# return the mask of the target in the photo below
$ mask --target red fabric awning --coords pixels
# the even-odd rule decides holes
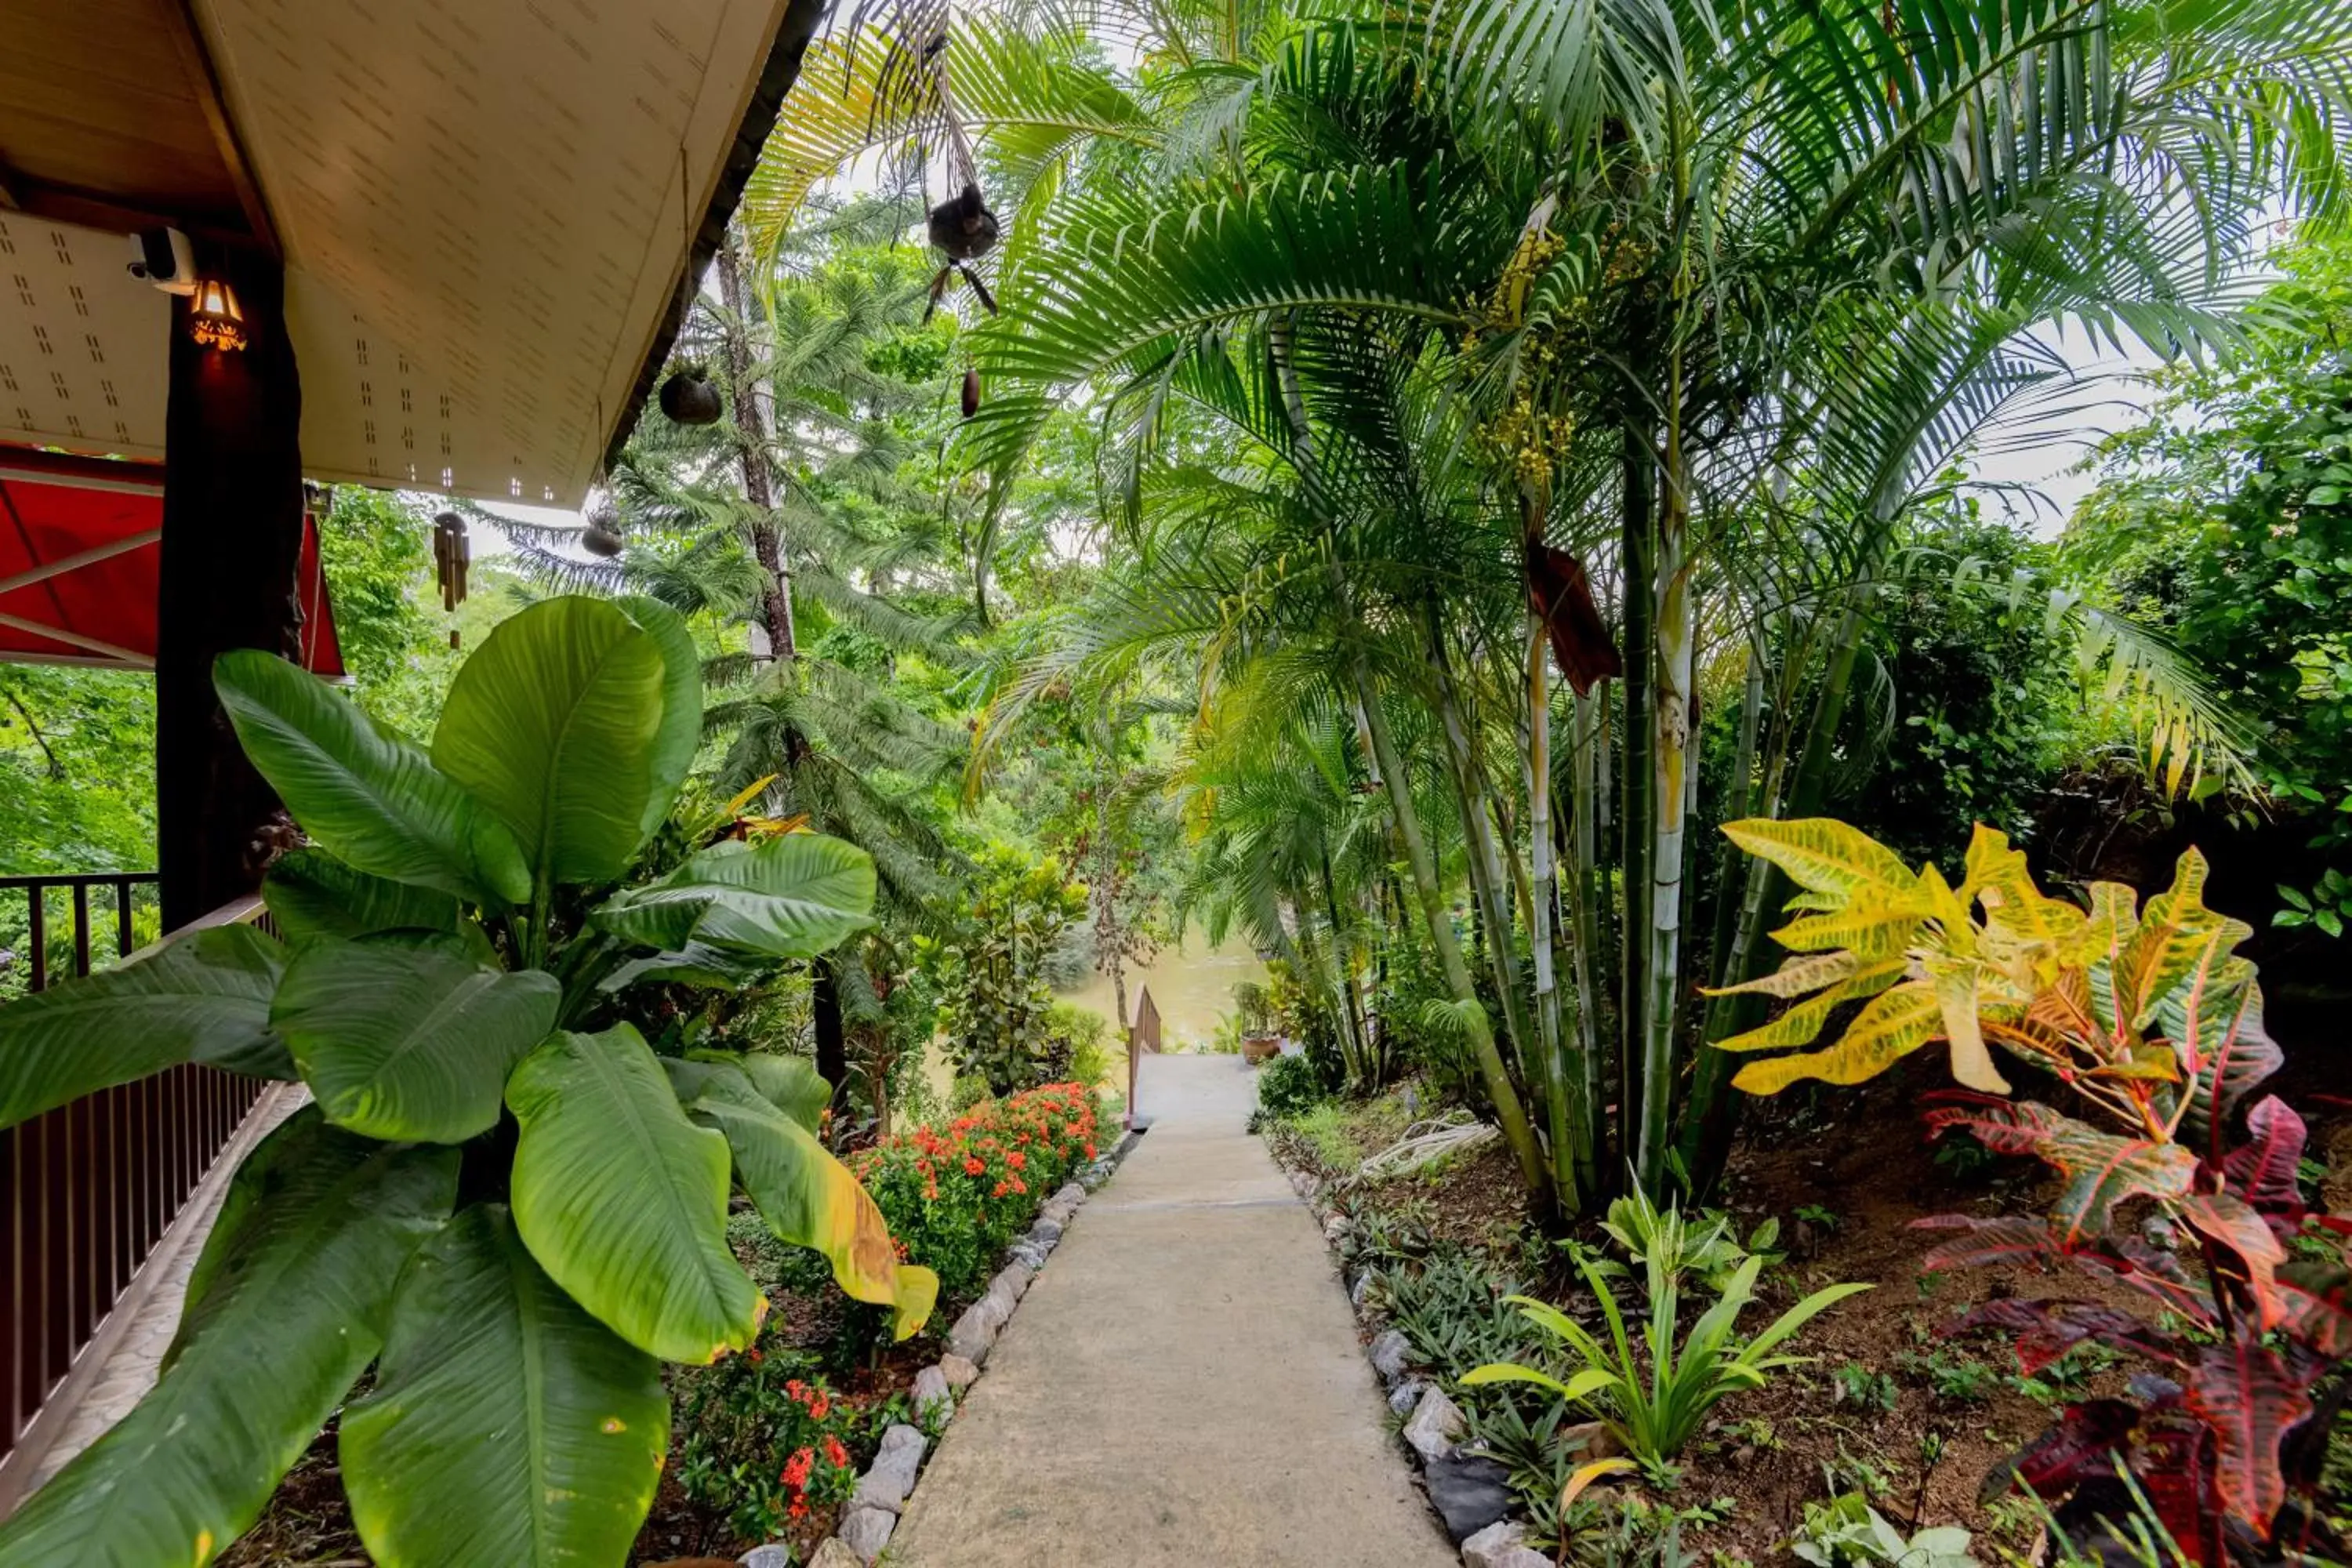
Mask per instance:
[[[81,458],[26,448],[0,447],[0,661],[66,662],[152,668],[157,643],[163,470],[154,464]],[[306,515],[299,569],[304,667],[331,679],[343,673],[320,552],[316,519]]]

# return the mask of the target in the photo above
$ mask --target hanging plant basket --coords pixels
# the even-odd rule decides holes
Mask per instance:
[[[678,425],[699,426],[715,424],[722,416],[723,407],[719,392],[701,366],[687,366],[672,373],[659,388],[658,402],[664,415]]]

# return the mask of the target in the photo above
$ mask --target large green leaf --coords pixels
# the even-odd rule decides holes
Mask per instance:
[[[634,1345],[668,1360],[701,1363],[749,1345],[767,1306],[725,1244],[730,1153],[724,1138],[687,1120],[657,1060],[635,1028],[624,1024],[598,1035],[559,1033],[522,1061],[508,1082],[507,1101],[522,1125],[511,1177],[516,1225],[534,1258],[578,1302]]]
[[[287,942],[299,944],[320,938],[355,938],[395,930],[454,932],[459,929],[460,904],[454,895],[362,872],[320,849],[305,847],[286,854],[270,866],[262,887],[266,904]]]
[[[251,926],[233,925],[191,932],[119,966],[68,981],[0,1008],[0,1126],[11,1125],[96,1090],[141,1079],[183,1062],[205,1061],[257,1076],[292,1077],[283,1047],[268,1031],[269,1003],[286,960],[283,947]]]
[[[824,835],[796,833],[779,835],[757,846],[730,839],[702,850],[659,881],[622,891],[598,908],[593,918],[600,927],[625,940],[664,950],[684,950],[689,942],[781,959],[815,957],[869,923],[877,879],[871,857],[853,844]]]
[[[811,1062],[803,1058],[755,1051],[740,1057],[736,1064],[757,1089],[767,1100],[812,1132],[818,1131],[823,1113],[832,1101],[833,1088]]]
[[[647,833],[645,816],[660,791],[653,773],[664,721],[666,668],[659,641],[610,602],[574,596],[541,601],[501,624],[469,658],[453,684],[434,738],[433,763],[479,798],[516,835],[532,873],[542,880],[576,883],[607,882],[622,875]]]
[[[897,1336],[902,1340],[920,1328],[936,1300],[938,1280],[929,1270],[900,1266],[881,1210],[855,1177],[808,1129],[767,1097],[739,1067],[715,1062],[685,1062],[673,1076],[677,1087],[693,1097],[688,1108],[697,1121],[724,1134],[739,1176],[770,1228],[782,1239],[819,1251],[829,1260],[838,1285],[854,1299],[894,1307]]]
[[[270,1017],[329,1119],[352,1131],[385,1140],[457,1143],[489,1130],[498,1121],[505,1082],[514,1065],[554,1028],[562,988],[552,976],[536,970],[510,973],[487,970],[452,949],[336,941],[316,943],[299,952],[286,970]]]
[[[623,1563],[654,1497],[667,1446],[669,1409],[657,1361],[617,1338],[551,1281],[521,1244],[506,1208],[487,1205],[467,1209],[414,1257],[401,1278],[374,1391],[345,1411],[338,1447],[355,1525],[382,1568],[538,1568]]]
[[[655,639],[663,661],[662,715],[650,759],[653,785],[641,817],[641,835],[649,837],[667,817],[701,742],[702,697],[700,655],[684,618],[663,603],[646,596],[630,596],[615,601],[637,626]]]
[[[527,869],[512,837],[414,744],[378,724],[351,700],[307,672],[272,655],[245,648],[222,654],[215,665],[215,684],[247,755],[313,841],[359,871],[483,901],[520,902],[530,892]]]
[[[394,1147],[334,1130],[310,1107],[273,1133],[239,1171],[193,1280],[179,1333],[157,1385],[131,1413],[65,1468],[0,1529],[0,1561],[18,1568],[194,1568],[211,1560],[251,1524],[282,1478],[378,1351],[394,1281],[410,1253],[446,1214],[456,1190],[457,1151]]]

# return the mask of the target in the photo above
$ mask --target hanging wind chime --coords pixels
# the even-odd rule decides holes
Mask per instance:
[[[470,550],[465,518],[455,510],[444,510],[436,515],[433,546],[436,584],[446,614],[453,616],[467,598]],[[450,647],[454,650],[461,647],[461,634],[453,623],[448,633]]]

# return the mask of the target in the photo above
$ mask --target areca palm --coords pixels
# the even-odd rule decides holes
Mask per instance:
[[[2070,321],[2168,351],[2226,346],[2258,223],[2281,205],[2331,221],[2342,206],[2348,20],[2340,8],[2072,0],[1797,5],[1777,0],[1444,0],[1406,18],[1367,5],[1306,20],[1268,6],[1245,43],[1159,97],[1112,82],[1173,128],[1215,124],[1214,144],[1120,134],[1097,181],[1074,132],[997,277],[1005,317],[976,338],[992,400],[961,443],[967,462],[1003,481],[1053,410],[1080,394],[1100,409],[1132,547],[1222,565],[1159,596],[1122,577],[1071,639],[1064,664],[1190,638],[1214,674],[1265,658],[1318,665],[1356,711],[1363,773],[1381,782],[1440,955],[1453,943],[1411,780],[1417,765],[1447,784],[1480,919],[1498,934],[1525,931],[1528,974],[1503,939],[1488,982],[1512,1064],[1494,1095],[1507,1131],[1521,1087],[1543,1106],[1546,1150],[1529,1177],[1580,1202],[1612,1151],[1578,1149],[1577,1100],[1613,1043],[1626,1118],[1615,1150],[1653,1186],[1668,1168],[1683,1098],[1686,1156],[1703,1164],[1722,1131],[1708,1051],[1686,1096],[1692,933],[1707,933],[1717,979],[1738,978],[1755,955],[1763,884],[1727,889],[1711,912],[1685,907],[1697,792],[1690,752],[1702,673],[1724,646],[1748,650],[1736,790],[1748,812],[1808,809],[1828,781],[1874,583],[1902,521],[1969,447],[2064,375],[2036,334]],[[1553,751],[1550,641],[1592,634],[1591,617],[1521,571],[1565,550],[1615,595],[1622,690],[1575,702],[1570,744]],[[2124,628],[2105,657],[2144,703],[2175,773],[2229,766],[2232,739],[2180,670]],[[1423,756],[1408,759],[1387,720],[1399,693],[1430,705]],[[1482,1005],[1457,953],[1448,973],[1458,1001]]]

